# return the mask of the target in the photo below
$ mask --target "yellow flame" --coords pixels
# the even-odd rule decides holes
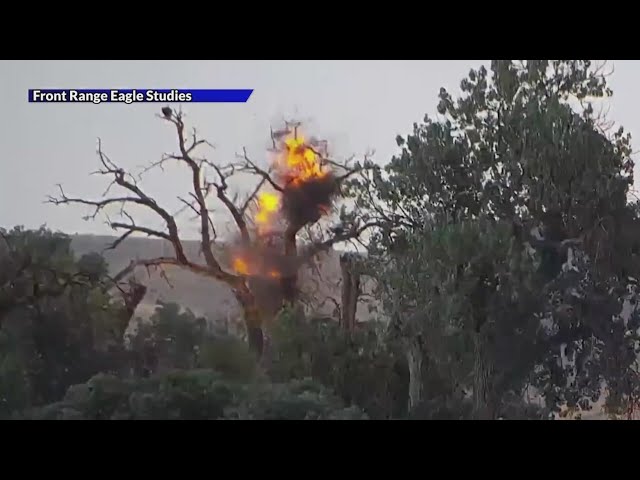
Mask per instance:
[[[289,138],[285,140],[286,154],[285,160],[286,176],[294,185],[298,185],[307,181],[313,178],[320,178],[326,175],[319,160],[319,156],[312,148],[305,144],[305,139],[301,136]]]
[[[255,222],[258,224],[259,230],[271,224],[280,206],[280,199],[277,194],[269,192],[264,192],[259,194],[258,201],[258,211],[255,217]]]

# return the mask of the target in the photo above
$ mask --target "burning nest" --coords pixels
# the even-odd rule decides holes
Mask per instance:
[[[282,213],[290,225],[301,228],[306,225],[317,222],[321,216],[329,212],[333,197],[338,193],[338,185],[332,172],[324,165],[320,154],[301,137],[295,136],[284,141],[284,154],[276,164],[276,170],[280,181],[283,186],[282,197]]]
[[[284,188],[282,198],[282,211],[288,222],[292,225],[302,227],[308,224],[312,224],[318,221],[321,217],[329,212],[333,197],[338,193],[338,185],[333,174],[329,173],[321,177],[311,178],[306,182],[301,184],[291,183]]]

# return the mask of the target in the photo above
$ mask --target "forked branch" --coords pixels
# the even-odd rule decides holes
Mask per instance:
[[[167,241],[172,244],[175,256],[136,261],[116,276],[114,282],[116,284],[138,266],[180,265],[196,273],[204,274],[237,288],[241,281],[239,277],[224,271],[213,255],[210,235],[215,233],[206,203],[206,182],[201,181],[203,161],[196,161],[191,155],[195,148],[207,142],[196,138],[195,131],[188,146],[185,141],[184,126],[181,114],[172,113],[163,117],[175,125],[178,136],[180,155],[165,155],[160,162],[153,163],[151,167],[162,167],[163,162],[170,159],[182,161],[188,165],[192,173],[192,192],[188,193],[196,201],[193,205],[185,201],[201,220],[201,239],[202,249],[206,262],[206,266],[195,263],[186,256],[174,216],[156,202],[152,197],[145,193],[135,178],[110,159],[104,152],[99,139],[97,152],[102,168],[93,174],[113,177],[105,196],[113,185],[118,186],[129,194],[92,200],[67,196],[60,185],[60,193],[57,197],[49,196],[48,201],[56,205],[67,204],[80,204],[94,207],[93,212],[85,219],[93,219],[107,207],[115,205],[120,207],[120,216],[125,217],[129,222],[107,220],[108,226],[123,233],[107,248],[112,249],[116,248],[127,238],[136,232]],[[167,230],[160,230],[137,224],[126,208],[131,205],[137,205],[151,210],[163,219]],[[217,196],[226,198],[223,191]]]

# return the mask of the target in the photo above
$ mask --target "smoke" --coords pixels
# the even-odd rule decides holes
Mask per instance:
[[[294,297],[296,292],[287,290],[294,287],[288,279],[295,278],[300,264],[299,258],[294,255],[285,255],[280,235],[263,237],[261,242],[253,245],[244,247],[234,246],[231,251],[235,264],[235,270],[248,277],[248,284],[260,309],[265,312],[277,312],[281,306],[284,299]]]
[[[299,264],[297,257],[285,255],[283,247],[278,238],[282,234],[265,237],[262,237],[263,242],[257,242],[249,246],[232,246],[231,253],[235,263],[234,267],[239,273],[250,276],[262,277],[277,282],[279,278],[294,275]]]

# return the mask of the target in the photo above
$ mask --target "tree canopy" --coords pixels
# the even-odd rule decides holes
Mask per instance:
[[[401,151],[388,165],[352,182],[359,202],[384,226],[376,232],[370,248],[372,269],[384,265],[386,281],[379,285],[393,324],[414,354],[429,366],[451,370],[447,376],[474,399],[475,416],[499,417],[501,400],[509,396],[522,397],[528,389],[536,386],[550,412],[565,404],[587,408],[590,400],[598,399],[605,383],[610,397],[616,396],[613,386],[626,383],[619,378],[635,374],[634,342],[637,334],[633,318],[618,320],[627,295],[628,277],[635,275],[634,240],[626,233],[637,228],[636,208],[627,201],[633,170],[629,135],[621,128],[612,132],[595,112],[595,102],[611,94],[602,71],[594,68],[589,61],[493,61],[489,70],[483,67],[472,71],[460,84],[462,95],[456,99],[445,89],[439,90],[438,117],[414,125],[413,134],[397,139]],[[610,369],[611,355],[621,356],[620,349],[630,352],[616,369]]]

